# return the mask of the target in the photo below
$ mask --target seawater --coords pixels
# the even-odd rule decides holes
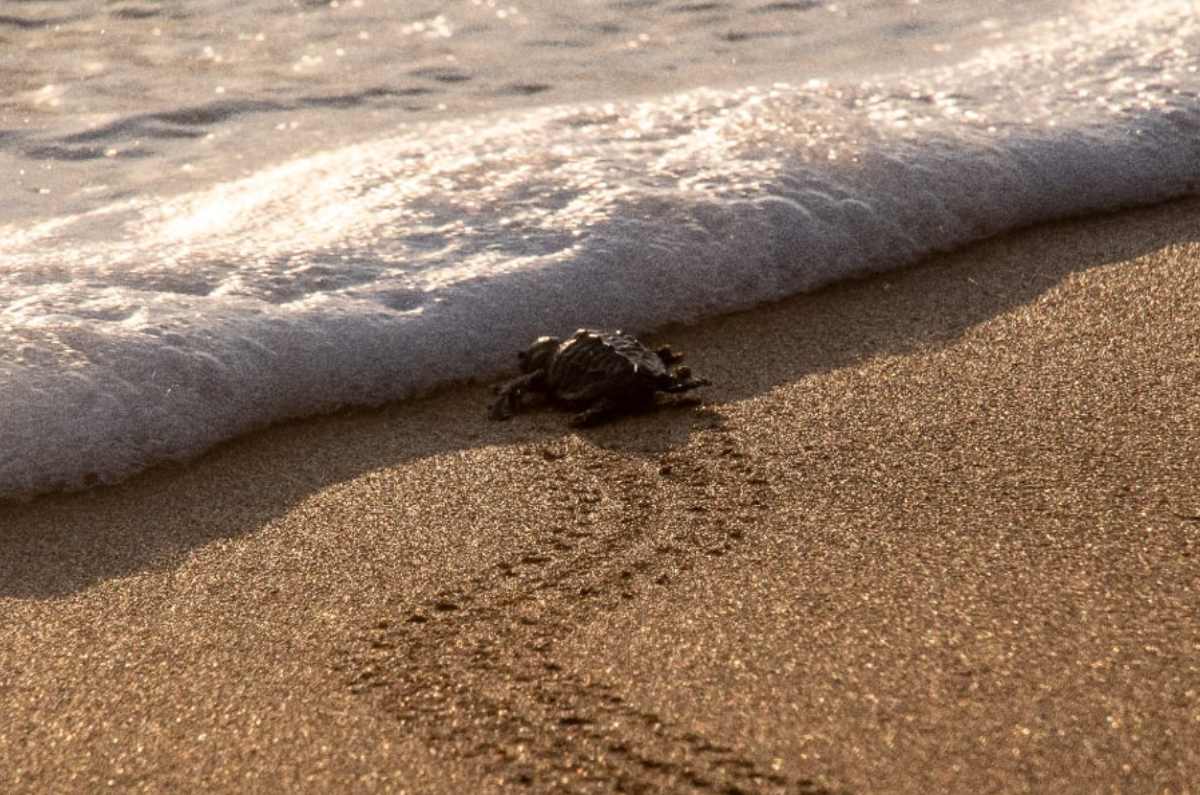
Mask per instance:
[[[1200,32],[1189,0],[1092,0],[1088,2],[814,2],[396,3],[171,3],[30,0],[0,16],[6,98],[0,108],[0,356],[0,496],[12,498],[118,480],[154,463],[193,456],[223,439],[280,419],[409,397],[447,381],[496,375],[532,336],[588,325],[643,330],[735,310],[842,279],[892,268],[1022,225],[1194,194],[1200,184]]]

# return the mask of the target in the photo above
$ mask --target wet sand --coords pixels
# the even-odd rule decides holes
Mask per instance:
[[[503,424],[485,420],[486,385],[461,386],[417,402],[282,425],[231,443],[188,465],[161,467],[124,485],[0,507],[0,792],[312,792],[1127,793],[1200,793],[1200,201],[1016,233],[916,267],[656,336],[686,351],[693,369],[717,382],[695,401],[575,433],[556,412],[532,411]]]

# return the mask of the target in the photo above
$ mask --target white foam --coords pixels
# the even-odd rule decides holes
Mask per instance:
[[[1200,181],[1199,37],[1187,1],[1092,3],[1095,15],[1030,31],[1023,45],[996,50],[958,66],[852,85],[762,86],[729,91],[698,90],[647,101],[563,107],[412,126],[398,135],[326,152],[167,201],[146,197],[26,228],[0,228],[0,443],[0,496],[14,497],[120,479],[158,461],[186,457],[260,424],[340,407],[405,398],[442,382],[498,373],[532,335],[590,325],[643,329],[741,308],[844,278],[895,267],[1019,225],[1195,193]]]

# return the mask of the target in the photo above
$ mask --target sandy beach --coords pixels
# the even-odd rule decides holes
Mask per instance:
[[[559,412],[531,411],[502,424],[487,421],[488,384],[460,386],[419,401],[281,425],[225,445],[192,463],[159,467],[126,484],[0,506],[0,792],[585,793],[1200,793],[1200,202],[1194,201],[1015,233],[918,266],[653,337],[686,351],[691,368],[716,382],[699,399],[579,432]]]

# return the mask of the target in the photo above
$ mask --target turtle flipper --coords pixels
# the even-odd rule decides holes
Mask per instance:
[[[672,349],[670,345],[664,344],[655,349],[655,353],[664,364],[668,366],[680,362],[683,358],[683,354]]]
[[[621,408],[621,403],[610,397],[600,397],[585,409],[574,415],[568,423],[573,427],[588,427],[598,425],[610,419]]]
[[[690,370],[686,367],[678,367],[672,375],[670,382],[662,387],[663,391],[671,393],[679,393],[688,391],[697,388],[713,384],[709,379],[692,375]]]
[[[528,391],[540,391],[545,377],[545,370],[538,370],[518,377],[501,386],[496,397],[489,406],[489,417],[493,420],[505,420],[511,417],[519,405],[523,395]]]

